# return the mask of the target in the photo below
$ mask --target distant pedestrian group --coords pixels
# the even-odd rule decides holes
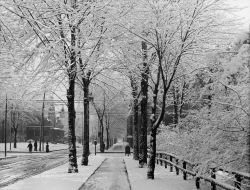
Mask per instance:
[[[27,147],[30,153],[32,152],[33,146],[30,140],[29,143]],[[37,143],[37,140],[35,140],[34,145],[34,151],[37,151],[37,145],[38,147]],[[47,141],[46,144],[46,152],[49,152],[49,145]]]

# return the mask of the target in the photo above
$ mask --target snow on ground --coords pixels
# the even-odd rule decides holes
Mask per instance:
[[[28,152],[28,147],[27,149],[28,143],[29,142],[18,142],[17,144],[17,148],[14,148],[13,146],[13,142],[11,145],[11,151],[17,151],[24,152]],[[68,145],[66,144],[61,144],[59,143],[55,144],[49,143],[49,146],[50,150],[56,150],[61,149],[68,148]],[[0,151],[4,151],[4,143],[0,143]],[[7,151],[10,151],[10,143],[7,143]],[[44,142],[44,150],[46,145]],[[38,148],[39,146],[39,141],[38,143]],[[33,142],[32,145],[34,144]],[[33,148],[34,150],[34,145]]]
[[[89,166],[81,166],[79,161],[82,158],[78,158],[78,163],[79,173],[75,173],[69,174],[67,172],[68,167],[68,163],[42,173],[23,180],[17,182],[2,189],[5,190],[34,190],[32,189],[41,190],[58,190],[56,189],[65,190],[76,190],[89,178],[105,159],[105,154],[98,154],[95,156],[92,151],[89,157]],[[183,179],[182,173],[178,176],[173,172],[169,172],[169,166],[166,170],[163,166],[156,165],[155,174],[155,179],[151,180],[147,179],[146,175],[147,171],[147,167],[141,168],[138,167],[138,161],[133,160],[133,156],[122,156],[125,162],[128,173],[129,180],[131,184],[132,190],[150,190],[154,189],[159,190],[196,190],[194,178],[190,177],[185,182]],[[201,190],[207,190],[211,188],[206,185],[201,184]],[[115,156],[121,156],[116,154],[107,154],[112,157]],[[91,150],[95,146],[91,145]],[[117,143],[118,146],[122,143]]]
[[[29,153],[27,148],[28,144],[27,142],[18,142],[17,144],[17,148],[13,148],[13,142],[11,145],[11,151],[10,149],[10,145],[11,144],[7,143],[7,157],[11,157],[26,153]],[[49,143],[49,147],[50,151],[53,151],[63,149],[67,149],[68,147],[68,145],[66,144],[61,144],[59,143],[55,144]],[[5,151],[5,147],[4,143],[0,143],[0,159],[5,157],[4,152]],[[81,147],[81,145],[79,144],[76,145],[79,147]],[[44,153],[45,151],[45,145],[47,144],[44,144]],[[38,151],[35,153],[39,153],[39,151]],[[39,148],[39,144],[38,142],[38,146]],[[34,150],[34,147],[33,148]]]
[[[89,165],[87,166],[81,166],[78,161],[78,166],[79,172],[77,173],[67,173],[68,165],[69,164],[65,164],[37,175],[31,177],[17,182],[2,189],[3,190],[46,190],[77,190],[94,172],[100,165],[106,157],[95,155],[97,156],[91,155],[89,157]]]
[[[154,189],[159,190],[194,190],[196,189],[195,185],[194,180],[190,180],[184,181],[181,174],[178,176],[173,172],[169,172],[169,168],[166,169],[162,166],[156,165],[155,175],[155,179],[153,180],[149,180],[146,175],[147,173],[147,167],[141,168],[138,167],[138,161],[134,161],[131,156],[129,157],[125,157],[125,161],[128,173],[129,179],[131,184],[132,190],[150,190]]]

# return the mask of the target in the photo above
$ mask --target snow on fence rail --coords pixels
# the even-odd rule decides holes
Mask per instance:
[[[176,155],[165,152],[157,152],[156,155],[156,163],[162,165],[164,164],[166,169],[169,164],[170,170],[170,172],[173,172],[173,168],[175,167],[176,175],[179,175],[179,171],[181,170],[183,174],[183,179],[187,181],[187,174],[188,174],[195,177],[195,184],[197,189],[200,189],[200,180],[202,179],[206,181],[211,183],[211,190],[216,190],[217,186],[222,188],[226,190],[237,190],[242,189],[242,181],[245,180],[250,180],[250,174],[236,171],[231,171],[225,170],[222,168],[211,168],[211,177],[207,177],[202,175],[198,175],[197,173],[193,171],[194,166],[197,166],[197,164],[192,162],[188,160],[182,159],[177,156]],[[220,181],[216,180],[216,171],[222,171],[234,175],[235,180],[234,181],[234,186],[228,184]],[[248,184],[246,186],[249,188]]]

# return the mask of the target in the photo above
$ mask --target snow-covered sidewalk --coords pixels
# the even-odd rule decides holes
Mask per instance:
[[[133,160],[131,155],[130,157],[125,157],[125,161],[128,173],[129,179],[131,184],[132,190],[153,190],[151,189],[160,190],[196,190],[194,180],[190,180],[184,181],[181,174],[178,176],[173,172],[169,172],[169,168],[165,169],[163,166],[156,165],[155,174],[155,179],[153,180],[149,180],[146,175],[147,173],[147,167],[141,168],[138,167],[138,161]]]
[[[87,166],[82,166],[79,164],[80,162],[80,158],[78,158],[78,165],[79,172],[77,173],[67,173],[68,165],[69,164],[65,164],[37,175],[30,177],[3,188],[2,190],[76,190],[81,187],[81,186],[94,172],[101,164],[104,161],[105,157],[97,155],[90,155],[89,158],[89,165]]]
[[[98,155],[91,154],[89,157],[89,166],[81,166],[80,163],[81,158],[78,158],[78,165],[79,173],[67,173],[68,163],[55,168],[34,176],[25,179],[17,182],[2,189],[4,190],[46,190],[58,190],[56,189],[65,190],[78,190],[87,180],[100,166],[107,156],[112,158],[113,155],[109,154],[105,156],[105,154],[96,154]],[[190,178],[189,180],[184,181],[181,172],[178,176],[173,172],[169,172],[169,168],[166,169],[162,166],[156,164],[155,175],[155,179],[151,180],[147,179],[146,175],[147,171],[147,167],[141,168],[138,167],[138,161],[133,160],[132,156],[122,156],[121,159],[124,159],[127,171],[130,184],[132,190],[147,190],[151,189],[160,190],[196,190],[194,179]],[[207,190],[210,189],[202,185],[201,184],[201,190]],[[115,158],[120,155],[114,154]]]

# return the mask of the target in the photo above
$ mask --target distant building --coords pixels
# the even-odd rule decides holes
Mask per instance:
[[[55,106],[53,101],[53,97],[50,97],[51,101],[52,100],[49,106],[48,113],[48,117],[46,118],[44,118],[44,122],[42,128],[41,125],[41,119],[40,115],[38,118],[38,122],[37,122],[27,125],[26,130],[26,140],[31,139],[36,140],[40,140],[41,129],[43,132],[43,138],[45,142],[64,142],[65,140],[64,135],[65,137],[64,122],[63,123],[65,116],[64,112],[64,108],[59,112],[59,116],[57,117],[56,118]]]
[[[41,119],[40,122],[34,123],[27,126],[26,127],[26,137],[25,139],[26,141],[30,139],[36,140],[40,140],[41,129],[43,132],[43,138],[45,142],[63,142],[64,140],[64,130],[63,130],[60,125],[60,128],[56,127],[53,127],[51,122],[45,118],[44,121],[44,126],[41,127]]]

